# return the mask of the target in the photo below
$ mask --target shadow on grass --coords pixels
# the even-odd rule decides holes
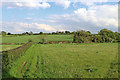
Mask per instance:
[[[2,70],[2,80],[16,80],[16,78],[9,74],[9,68],[8,68],[4,70]]]

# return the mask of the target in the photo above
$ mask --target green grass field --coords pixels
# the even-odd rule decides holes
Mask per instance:
[[[1,45],[0,51],[4,51],[16,48],[22,45]]]
[[[111,72],[108,71],[112,71],[114,72],[115,75],[109,77],[117,78],[118,77],[117,75],[118,73],[114,71],[113,70],[113,69],[115,70],[118,68],[116,67],[112,68],[110,67],[112,62],[117,63],[118,46],[117,43],[91,43],[87,44],[83,43],[85,44],[35,44],[30,47],[24,54],[23,56],[22,56],[13,63],[14,64],[9,65],[8,71],[7,73],[3,73],[4,77],[12,77],[21,78],[25,77],[30,78],[101,78],[106,77],[112,74],[114,74]],[[70,39],[69,39],[67,40],[72,40]],[[35,37],[37,37],[36,35]],[[17,43],[17,40],[16,41]]]
[[[26,35],[24,36],[10,36],[2,37],[2,43],[24,43],[28,42],[28,39],[31,39],[35,42],[40,42],[42,38],[44,38],[48,41],[73,41],[73,35]]]

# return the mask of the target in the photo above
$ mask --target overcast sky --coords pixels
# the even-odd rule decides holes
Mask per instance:
[[[4,31],[14,33],[19,33],[32,31],[35,32],[46,32],[61,31],[70,30],[68,31],[86,30],[86,31],[88,30],[92,32],[93,33],[95,33],[104,28],[106,28],[113,31],[118,31],[118,1],[120,0],[113,1],[115,0],[108,1],[110,0],[100,0],[97,2],[98,0],[79,0],[79,2],[70,1],[64,1],[62,0],[54,2],[47,1],[41,2],[37,0],[30,0],[28,1],[26,0],[26,2],[3,2],[2,5],[0,3],[0,10],[2,10],[2,20],[1,22],[0,20],[0,24],[2,22],[2,25],[1,24],[0,25]]]

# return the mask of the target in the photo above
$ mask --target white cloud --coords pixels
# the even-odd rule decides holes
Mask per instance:
[[[47,8],[51,7],[49,3],[44,2],[41,4],[39,4],[39,7],[43,8]]]
[[[35,25],[37,29],[42,29],[46,31],[55,31],[57,30],[49,25],[44,24],[32,23],[32,25]]]
[[[36,8],[40,8],[38,7],[43,8],[48,8],[52,6],[48,3],[47,4],[48,0],[8,0],[10,1],[6,0],[1,1],[4,3],[2,3],[4,7],[4,5],[7,6],[9,7],[7,8],[21,7]],[[90,6],[94,5],[95,2],[119,2],[119,0],[49,0],[49,2],[55,2],[55,4],[63,6],[65,9],[69,7],[71,3],[81,2],[81,3],[85,5]]]
[[[52,22],[52,23],[57,21],[53,20],[48,20],[48,22]]]
[[[76,11],[73,12],[76,14],[79,18],[80,16],[80,19],[84,20],[86,22],[90,22],[96,25],[101,26],[109,26],[118,27],[118,24],[117,19],[118,21],[117,16],[118,18],[117,13],[117,4],[116,6],[102,5],[104,6],[99,6],[93,7],[88,10],[84,9],[86,8],[81,8]]]
[[[25,20],[23,21],[28,21],[34,23],[34,22],[47,23],[52,23],[57,22],[55,20],[51,20],[49,19],[45,20],[47,19],[40,19],[42,18],[37,19],[28,17],[23,19]]]
[[[29,33],[29,31],[38,32],[42,31],[45,32],[50,32],[57,31],[56,27],[57,29],[57,27],[46,24],[33,23],[29,23],[17,22],[2,22],[2,30],[6,30],[4,31],[15,33],[24,32],[28,31]]]
[[[94,31],[99,31],[101,29],[105,28],[110,29],[114,31],[115,31],[119,30],[117,29],[118,27],[118,5],[94,5],[90,7],[89,6],[88,10],[85,8],[80,8],[76,10],[75,10],[73,14],[58,15],[50,16],[53,18],[50,18],[56,20],[57,24],[61,24],[64,25],[65,28],[71,30],[78,30],[82,29]]]
[[[75,8],[76,8],[81,5],[88,6],[86,7],[91,7],[92,6],[96,4],[94,3],[106,3],[110,2],[111,3],[116,2],[116,3],[120,1],[120,0],[75,0],[70,2],[73,2],[72,6]],[[79,3],[81,4],[78,4]]]
[[[33,8],[48,8],[52,6],[50,4],[46,2],[42,2],[35,0],[28,0],[30,1],[19,2],[15,1],[17,2],[3,2],[3,4],[1,5],[6,6],[9,8],[13,8],[20,7],[24,8],[22,7]]]
[[[95,2],[108,2],[108,0],[80,0],[80,2],[88,6],[92,6]]]
[[[62,0],[54,2],[57,4],[55,5],[60,5],[64,7],[64,9],[68,8],[69,7],[71,2],[66,0],[67,1]]]
[[[98,2],[96,3],[107,2],[119,2],[120,0],[69,0],[74,3],[80,2],[85,5],[90,6],[94,5],[94,3]],[[74,4],[74,6],[75,6],[75,5]]]
[[[14,0],[16,1],[12,0],[13,1],[9,0],[9,1],[4,0],[3,2],[2,0],[3,4],[2,2],[3,6],[7,6],[9,8],[21,7],[34,8],[48,8],[52,6],[46,1],[48,0]],[[73,3],[80,2],[85,5],[90,6],[94,5],[95,2],[117,2],[120,0],[51,0],[48,2],[53,2],[57,5],[63,6],[65,10],[66,9],[71,5],[69,4]],[[74,6],[76,5],[74,4],[73,4]]]
[[[12,24],[10,23],[6,25],[9,26],[10,26],[11,30],[17,31],[29,30],[30,27],[32,31],[32,29],[35,30],[52,31],[58,30],[56,31],[69,30],[74,31],[82,29],[87,30],[95,31],[99,31],[101,29],[105,28],[113,30],[117,30],[118,26],[118,5],[95,5],[94,2],[99,2],[96,0],[92,1],[88,0],[81,0],[82,3],[89,6],[88,9],[84,8],[80,8],[76,10],[72,13],[71,14],[57,15],[52,16],[52,18],[47,20],[41,20],[43,19],[37,20],[34,19],[34,22],[32,24],[22,23],[16,23]],[[15,7],[22,7],[37,8],[41,7],[42,8],[47,8],[51,5],[45,2],[40,3],[39,1],[34,1],[36,2],[29,1],[31,2],[23,2],[7,3],[2,5],[7,6],[10,8]],[[71,2],[72,1],[57,1],[59,2],[54,2],[58,5],[60,5],[64,7],[65,9],[69,7]],[[38,21],[39,22],[45,23],[50,22],[55,24],[56,25],[61,25],[61,27],[57,26],[58,27],[48,25],[46,24],[42,24],[34,23]],[[102,2],[108,2],[108,0],[99,0]],[[24,18],[28,20],[33,19],[31,18]],[[7,27],[6,30],[8,30]],[[29,24],[29,28],[28,26]],[[9,25],[10,24],[12,25]],[[17,26],[19,27],[16,27]]]
[[[23,32],[25,31],[21,29],[17,29],[16,32]]]
[[[33,19],[31,18],[25,18],[23,19],[29,20]]]

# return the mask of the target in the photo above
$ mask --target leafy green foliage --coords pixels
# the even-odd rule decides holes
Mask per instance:
[[[101,29],[103,30],[99,30],[101,31],[97,34],[92,34],[88,31],[85,31],[83,30],[75,32],[73,40],[73,42],[86,43],[93,42],[98,43],[111,42],[111,43],[114,42],[119,42],[120,40],[120,34],[117,32],[115,32],[115,33],[110,30],[105,29]]]
[[[41,34],[43,34],[43,32],[38,33]]]
[[[30,30],[29,35],[33,35],[33,32],[31,31]]]
[[[28,42],[33,42],[33,40],[32,39],[28,39]]]
[[[7,33],[7,35],[11,35],[11,33]]]
[[[7,33],[5,31],[1,31],[0,35],[1,34],[3,36],[5,36]]]
[[[47,42],[47,41],[44,37],[42,40],[42,44],[46,44]]]
[[[90,37],[91,33],[87,31],[87,32],[83,30],[79,31],[77,31],[74,35],[74,37],[73,42],[77,42],[81,43],[90,42]]]

